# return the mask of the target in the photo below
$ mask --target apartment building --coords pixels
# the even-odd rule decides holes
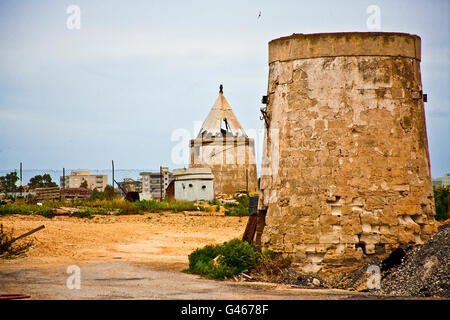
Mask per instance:
[[[63,176],[60,177],[60,186],[68,188],[79,188],[83,182],[87,181],[87,187],[92,190],[96,189],[103,192],[108,183],[108,175],[96,175],[90,174],[90,171],[72,171],[70,175],[65,176],[65,182]]]
[[[141,199],[161,199],[161,196],[164,200],[165,196],[166,190],[169,184],[173,179],[172,174],[167,167],[161,167],[160,171],[145,172],[141,172],[140,174],[142,178],[142,188]]]

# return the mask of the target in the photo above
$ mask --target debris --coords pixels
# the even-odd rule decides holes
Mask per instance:
[[[83,211],[81,209],[69,207],[58,207],[52,209],[51,212],[56,215],[71,215],[74,213]]]
[[[220,255],[216,256],[213,260],[213,263],[215,267],[218,267],[219,266],[218,259],[222,256]]]
[[[403,296],[436,297],[450,297],[450,277],[448,272],[449,268],[450,244],[449,240],[450,228],[446,228],[437,233],[435,236],[422,245],[411,246],[403,245],[394,250],[386,259],[374,258],[369,261],[362,266],[356,269],[339,275],[330,280],[328,284],[330,287],[350,290],[363,291],[367,291],[367,281],[370,275],[367,271],[369,266],[373,265],[380,266],[381,288],[377,293]]]
[[[248,279],[252,279],[254,278],[248,275],[243,272],[241,272],[241,276],[242,275]]]
[[[312,280],[312,283],[313,285],[318,287],[318,285],[319,287],[321,283],[319,279],[315,278]]]
[[[449,237],[450,233],[450,228],[445,228],[439,232],[432,238],[422,245],[415,246],[408,250],[402,260],[401,264],[393,268],[387,274],[383,275],[382,290],[385,293],[397,295],[416,296],[426,297],[431,296],[450,297],[450,278],[449,271],[450,241]]]

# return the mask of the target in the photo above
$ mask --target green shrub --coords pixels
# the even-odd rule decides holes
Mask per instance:
[[[213,199],[215,200],[208,201],[208,203],[210,206],[214,206],[215,205],[219,206],[221,205],[219,200],[217,199]]]
[[[107,185],[104,190],[103,193],[105,199],[108,200],[113,200],[117,195],[113,186],[109,185]]]
[[[219,264],[222,264],[231,267],[235,269],[235,274],[241,272],[254,266],[258,262],[259,254],[248,242],[243,241],[236,239],[224,243],[221,247],[220,256],[218,260]]]
[[[241,204],[235,204],[227,203],[222,206],[225,208],[225,215],[232,216],[247,216],[249,215],[248,206],[246,207]]]
[[[70,215],[76,217],[81,218],[85,218],[92,219],[93,217],[93,215],[88,211],[90,210],[86,210],[84,211],[74,212],[74,213]]]
[[[433,187],[435,202],[436,211],[436,215],[435,216],[436,220],[444,220],[448,219],[448,199],[450,187],[450,185],[441,185],[439,186]]]
[[[46,205],[40,206],[39,205],[21,204],[10,203],[5,205],[0,206],[0,215],[10,215],[14,214],[31,215],[40,215],[49,218],[53,218],[55,214],[51,213],[52,207]]]
[[[189,269],[194,270],[200,265],[202,264],[206,264],[208,263],[220,254],[220,250],[219,250],[218,246],[212,245],[208,245],[204,247],[203,248],[194,250],[189,256]]]
[[[202,275],[214,279],[222,279],[230,277],[243,271],[254,267],[261,258],[261,254],[252,246],[246,242],[238,239],[234,239],[219,245],[208,245],[202,248],[197,249],[189,255],[189,268],[184,270],[184,272]]]
[[[92,192],[90,199],[91,200],[104,200],[105,197],[104,192],[100,191],[95,188]]]
[[[241,205],[244,207],[248,208],[249,204],[249,195],[246,193],[239,193],[235,198],[239,203]]]

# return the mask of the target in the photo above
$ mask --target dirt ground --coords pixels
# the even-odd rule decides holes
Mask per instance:
[[[40,216],[27,216],[21,215],[1,217],[0,222],[7,231],[13,229],[16,236],[44,224],[46,228],[23,240],[33,240],[34,245],[25,258],[6,261],[0,260],[3,265],[19,265],[23,267],[42,265],[54,265],[117,260],[140,262],[154,261],[171,270],[177,270],[188,265],[188,254],[196,248],[212,243],[220,243],[242,235],[247,221],[247,217],[230,217],[207,215],[192,213],[148,213],[143,215],[101,216],[96,216],[92,219],[63,216],[57,216],[51,219]]]
[[[33,240],[34,244],[25,257],[9,260],[0,260],[0,294],[11,293],[21,293],[30,294],[32,299],[343,299],[378,298],[367,293],[363,294],[341,290],[301,289],[288,286],[260,283],[239,283],[231,281],[214,281],[179,272],[188,266],[188,254],[197,248],[209,244],[215,244],[241,237],[247,222],[247,217],[236,217],[209,215],[198,213],[147,213],[143,215],[106,216],[96,216],[92,219],[58,216],[51,219],[39,216],[25,216],[21,215],[0,217],[0,222],[7,231],[13,229],[16,236],[44,224],[44,229],[25,239]],[[67,267],[71,265],[77,265],[81,271],[81,289],[68,289],[66,283],[68,276]]]

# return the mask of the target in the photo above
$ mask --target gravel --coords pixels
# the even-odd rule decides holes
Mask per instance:
[[[450,223],[440,227],[437,234],[422,245],[411,246],[402,245],[391,253],[392,254],[384,259],[375,257],[357,269],[331,277],[321,278],[317,275],[303,274],[291,267],[280,268],[272,274],[265,272],[265,276],[258,272],[254,272],[252,281],[256,280],[279,283],[284,283],[306,288],[333,288],[364,292],[370,292],[377,295],[384,296],[425,297],[437,297],[450,298],[450,275],[449,271],[450,241],[449,237],[450,229]],[[369,266],[380,266],[381,276],[381,288],[369,290],[367,286],[370,274],[368,272]]]
[[[411,247],[406,253],[402,260],[400,265],[392,267],[383,274],[382,289],[383,293],[397,295],[425,297],[450,297],[450,275],[449,271],[450,241],[449,237],[450,229],[447,224],[447,227],[443,228],[432,238],[422,245]]]

